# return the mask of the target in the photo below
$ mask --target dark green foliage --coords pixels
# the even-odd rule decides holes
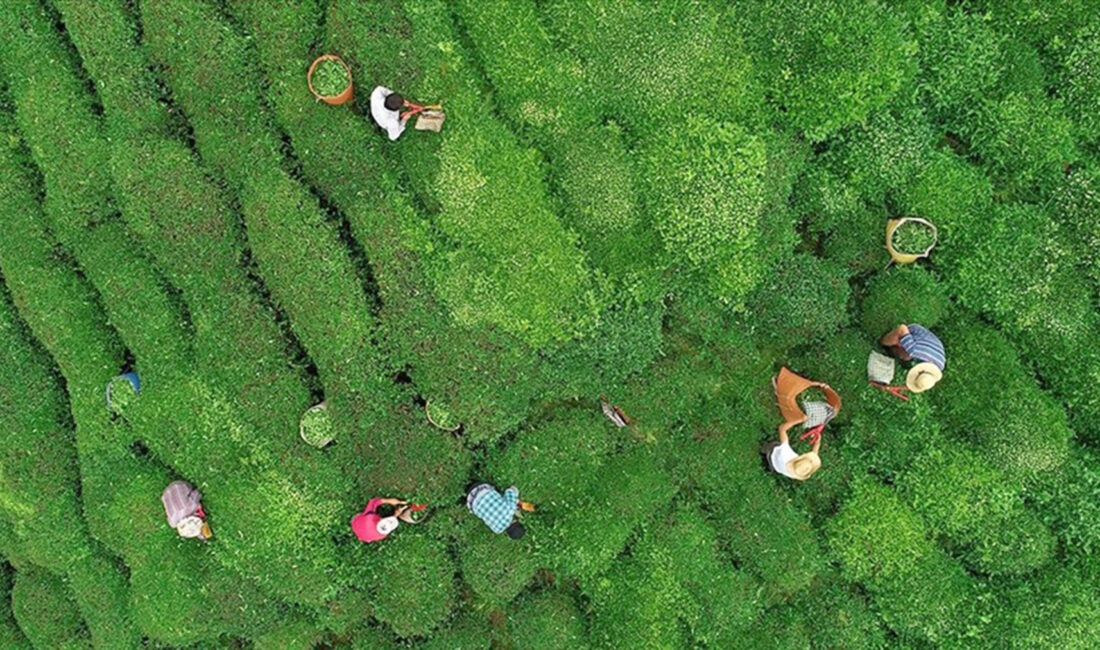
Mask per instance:
[[[766,278],[750,300],[749,305],[756,333],[764,345],[773,346],[786,341],[808,342],[821,339],[846,324],[849,318],[847,304],[850,296],[847,275],[839,265],[805,254],[796,254],[783,261],[771,276]]]
[[[860,324],[870,340],[875,341],[901,323],[917,323],[934,330],[946,314],[949,302],[946,290],[933,273],[917,265],[893,268],[874,277],[865,289],[866,293],[861,304]]]
[[[529,648],[533,650],[552,650],[587,646],[587,635],[583,616],[570,595],[556,591],[545,591],[527,595],[521,598],[509,609],[506,625],[512,649]]]
[[[871,112],[885,104],[914,74],[916,45],[905,32],[903,22],[879,2],[853,3],[835,1],[808,3],[786,2],[749,2],[739,20],[743,21],[755,50],[754,61],[769,101],[777,111],[777,118],[815,141],[823,140],[842,127],[863,121]],[[852,49],[858,49],[863,56],[850,57]]]
[[[12,593],[12,610],[21,628],[35,647],[64,649],[91,648],[91,641],[83,620],[80,616],[69,587],[60,579],[41,568],[28,565],[16,572]]]
[[[11,590],[14,574],[11,566],[5,563],[0,566],[0,605],[4,605],[0,610],[0,641],[6,647],[15,650],[24,650],[32,647],[18,626],[11,609]]]

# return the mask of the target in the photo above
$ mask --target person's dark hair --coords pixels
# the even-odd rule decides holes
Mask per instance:
[[[511,539],[519,540],[525,535],[526,530],[522,523],[515,521],[506,529],[506,532]]]
[[[404,99],[399,93],[392,93],[386,97],[384,101],[384,105],[387,110],[396,111],[401,109],[404,105]]]

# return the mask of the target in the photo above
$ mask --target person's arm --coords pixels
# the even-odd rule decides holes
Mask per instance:
[[[781,444],[785,444],[789,442],[788,429],[798,423],[790,422],[785,422],[778,426],[778,434]]]
[[[408,503],[404,500],[395,498],[380,498],[377,503],[384,505],[388,505],[399,506]]]
[[[889,332],[880,339],[881,344],[887,347],[896,347],[900,345],[901,338],[909,334],[909,327],[905,324],[901,324],[893,330]]]

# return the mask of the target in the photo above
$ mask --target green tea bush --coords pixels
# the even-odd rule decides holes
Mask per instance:
[[[1012,92],[999,101],[987,101],[974,121],[973,150],[984,159],[991,173],[1000,180],[1017,196],[1024,198],[1036,196],[1036,190],[1042,192],[1048,190],[1064,167],[1079,158],[1074,143],[1073,122],[1064,114],[1062,102],[1040,95]]]
[[[465,583],[476,597],[479,608],[501,608],[506,606],[531,583],[539,566],[532,544],[515,542],[506,535],[493,535],[481,521],[466,511],[464,501],[461,509],[448,520],[453,526],[459,565]],[[540,512],[544,513],[553,506],[549,503],[540,501],[526,489],[526,484],[519,487],[521,499],[533,501]],[[497,488],[503,491],[509,486],[498,480]],[[535,540],[535,533],[530,533],[530,539]]]
[[[738,124],[691,116],[650,141],[650,151],[645,154],[645,201],[670,256],[683,262],[686,268],[699,274],[713,297],[736,304],[758,283],[767,267],[751,263],[748,253],[756,247],[764,191],[761,172],[768,155],[764,143]]]
[[[869,282],[861,305],[860,324],[870,340],[874,341],[901,323],[918,323],[933,330],[946,315],[950,303],[946,289],[932,272],[918,266],[908,266],[895,268],[877,275]]]
[[[920,69],[917,79],[922,98],[938,121],[957,133],[964,130],[982,100],[993,92],[1005,71],[1003,48],[1006,35],[992,28],[983,13],[945,7],[946,3],[913,3],[912,27],[917,37]]]
[[[22,630],[35,647],[69,649],[92,647],[88,632],[76,606],[70,589],[62,580],[41,568],[27,565],[16,572],[12,593],[12,610]]]
[[[607,573],[597,581],[589,593],[594,610],[592,632],[589,638],[593,646],[601,648],[638,647],[670,648],[683,647],[687,644],[676,613],[680,607],[682,595],[678,584],[665,563],[659,558],[646,561],[628,556],[616,560]]]
[[[223,174],[240,199],[250,245],[272,294],[289,315],[293,327],[319,368],[336,419],[365,415],[360,378],[366,376],[376,381],[380,374],[370,344],[375,326],[351,261],[315,198],[283,170],[276,135],[260,100],[257,73],[249,64],[243,39],[226,37],[227,24],[208,7],[184,0],[177,4],[155,3],[142,12],[144,39],[153,58],[165,66],[177,98],[194,128],[195,144],[206,163]],[[235,87],[230,104],[225,104],[226,96],[203,80],[210,74]],[[190,26],[184,30],[177,29],[181,23]]]
[[[999,460],[1003,468],[1017,480],[1029,480],[1043,472],[1055,470],[1065,461],[1073,433],[1068,427],[1065,410],[1046,393],[1040,390],[1037,382],[1020,363],[1018,354],[1009,341],[997,331],[970,318],[956,318],[939,332],[950,358],[944,379],[932,396],[937,405],[940,420],[948,430],[982,447]],[[984,385],[995,387],[998,396],[992,405],[988,394],[950,389],[951,377],[981,377]]]
[[[389,625],[398,636],[406,637],[427,635],[448,616],[453,607],[456,595],[453,564],[448,556],[445,544],[430,532],[417,529],[401,530],[400,549],[390,549],[394,555],[369,578],[374,592],[374,615]]]
[[[903,101],[895,101],[890,105],[871,114],[866,121],[843,130],[830,141],[831,146],[827,154],[832,163],[832,168],[847,173],[848,183],[868,201],[881,202],[887,195],[907,185],[909,181],[921,171],[931,153],[935,138],[933,130],[918,105]]]
[[[653,449],[636,443],[619,452],[598,469],[582,495],[564,507],[552,520],[548,530],[534,530],[540,536],[538,547],[540,557],[545,564],[568,576],[580,579],[583,584],[588,584],[604,572],[623,549],[635,528],[652,512],[668,503],[674,494],[675,487],[661,466]]]
[[[523,596],[509,609],[505,625],[513,648],[527,648],[552,650],[562,648],[584,647],[588,646],[585,618],[570,595],[562,592],[549,590]]]
[[[888,215],[883,207],[866,203],[850,184],[828,169],[827,165],[811,165],[795,183],[791,197],[792,207],[803,225],[807,237],[815,246],[819,246],[824,258],[842,265],[855,274],[880,269],[890,260],[883,249],[885,224]]]
[[[818,340],[834,332],[848,322],[847,306],[850,296],[846,272],[838,264],[806,254],[795,254],[780,264],[779,268],[758,287],[748,303],[753,314],[754,328],[759,339],[766,345],[773,346],[792,340],[803,342]]]
[[[13,572],[9,564],[3,563],[0,567],[0,614],[0,641],[7,647],[19,650],[24,650],[32,647],[16,623],[11,608],[11,590],[13,579]]]
[[[1096,498],[1100,493],[1100,460],[1092,451],[1082,447],[1073,447],[1067,460],[1058,471],[1045,475],[1031,495],[1035,505],[1035,511],[1052,531],[1063,541],[1067,552],[1087,556],[1100,546],[1100,502]]]
[[[899,492],[937,530],[965,549],[962,559],[975,569],[989,574],[1026,573],[1041,567],[1052,559],[1055,548],[1055,538],[1034,513],[1025,509],[1019,485],[978,453],[956,444],[937,445],[914,459],[899,481]]]
[[[829,546],[839,559],[844,577],[867,584],[877,610],[887,625],[902,637],[915,636],[935,643],[961,639],[976,634],[980,629],[980,586],[969,577],[961,566],[954,562],[933,544],[920,517],[897,498],[889,488],[865,479],[855,483],[852,495],[829,525]]]
[[[686,116],[712,109],[740,117],[752,111],[760,93],[752,77],[752,63],[737,34],[715,7],[689,2],[663,3],[659,6],[637,0],[622,2],[604,0],[583,4],[562,0],[553,0],[538,5],[553,41],[562,43],[580,60],[590,93],[586,98],[595,103],[603,115],[612,117],[643,137],[682,121]]]
[[[715,528],[709,524],[696,504],[682,502],[674,505],[673,512],[655,518],[650,533],[654,542],[651,552],[669,560],[670,568],[684,593],[683,602],[676,613],[688,627],[696,641],[710,647],[734,645],[744,630],[750,627],[762,609],[763,589],[760,582],[748,573],[737,568],[720,546]]]
[[[1041,574],[1039,578],[1022,580],[1011,588],[1001,610],[1006,620],[1003,635],[1007,647],[1018,648],[1044,647],[1087,648],[1100,630],[1100,613],[1094,595],[1097,584],[1096,572],[1089,570],[1083,571],[1077,566],[1069,565]]]
[[[467,613],[459,616],[456,620],[450,621],[448,626],[438,630],[426,641],[418,643],[415,647],[425,650],[489,650],[494,631],[490,628],[488,618],[482,615],[474,613]],[[372,639],[365,643],[360,647],[367,648],[375,647],[377,639]]]
[[[776,110],[776,117],[789,127],[805,133],[810,140],[822,141],[844,126],[861,122],[876,109],[887,103],[916,73],[915,58],[917,44],[910,39],[900,18],[890,14],[881,3],[861,3],[827,2],[808,4],[793,1],[777,3],[756,2],[748,4],[740,18],[754,48],[754,60],[769,102]],[[863,53],[859,58],[849,56],[854,47]]]
[[[1073,120],[1079,142],[1093,146],[1100,140],[1100,118],[1098,112],[1097,98],[1100,97],[1100,33],[1095,27],[1078,30],[1062,62],[1064,67],[1057,81],[1058,92],[1065,100],[1066,112]]]

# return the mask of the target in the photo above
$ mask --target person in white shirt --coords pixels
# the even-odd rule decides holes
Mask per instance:
[[[383,86],[378,86],[372,92],[370,99],[370,105],[371,115],[374,120],[387,134],[390,140],[397,140],[405,130],[409,115],[403,116],[401,111],[406,105],[404,98],[400,95]]]
[[[787,431],[792,425],[785,423],[779,427],[779,442],[770,444],[765,451],[769,466],[774,471],[795,480],[803,481],[809,478],[821,467],[821,460],[818,454],[820,446],[820,432],[815,436],[812,450],[803,454],[796,453],[790,443]]]

